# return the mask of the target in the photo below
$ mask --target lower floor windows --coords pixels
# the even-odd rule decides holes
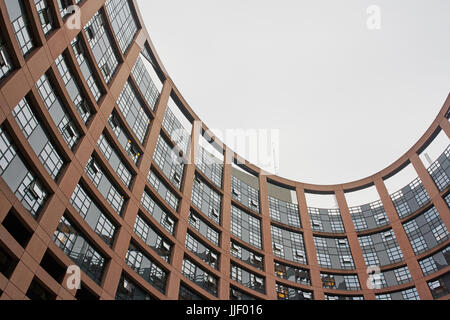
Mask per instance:
[[[87,241],[77,227],[72,224],[65,216],[63,216],[54,234],[53,240],[57,246],[61,248],[67,256],[73,260],[73,262],[93,280],[98,284],[100,284],[103,276],[106,259]]]

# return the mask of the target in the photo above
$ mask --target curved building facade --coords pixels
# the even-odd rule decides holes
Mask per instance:
[[[185,101],[160,62],[145,28],[136,0],[0,0],[0,299],[193,299],[221,300],[268,299],[294,300],[377,299],[401,300],[450,299],[450,198],[449,97],[427,131],[409,151],[388,167],[367,178],[338,185],[315,185],[292,181],[268,174],[250,163],[237,161],[240,157],[214,137],[208,136],[208,129]],[[420,157],[438,136],[445,137],[447,144],[435,161],[425,164]],[[414,178],[393,193],[386,183],[407,169],[413,170]],[[349,194],[373,189],[377,195],[372,201],[352,206],[348,201]],[[336,205],[311,205],[307,200],[310,195],[336,198]]]

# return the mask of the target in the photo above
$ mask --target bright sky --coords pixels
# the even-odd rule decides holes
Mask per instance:
[[[450,91],[450,1],[446,0],[277,0],[138,0],[148,30],[158,53],[168,72],[190,105],[211,129],[280,129],[279,175],[290,179],[319,184],[331,184],[351,181],[371,175],[392,163],[416,142],[433,121]],[[369,30],[366,23],[369,16],[366,11],[370,5],[377,5],[381,11],[381,30]]]

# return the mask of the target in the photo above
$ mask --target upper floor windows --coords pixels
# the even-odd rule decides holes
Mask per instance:
[[[268,190],[269,212],[272,220],[277,221],[290,226],[298,228],[301,228],[300,215],[295,191],[280,187],[271,183],[268,183]]]
[[[218,187],[220,188],[222,187],[223,165],[224,156],[214,147],[214,145],[206,141],[206,139],[202,136],[200,136],[199,141],[197,152],[195,159],[195,164],[206,177]]]
[[[153,111],[155,110],[157,101],[159,97],[162,87],[162,83],[155,71],[154,65],[150,63],[147,59],[144,54],[141,53],[131,71],[134,81],[138,87],[142,95],[147,103]]]
[[[133,163],[137,164],[138,161],[141,156],[141,152],[135,143],[132,141],[130,136],[126,131],[121,123],[120,124],[119,118],[116,114],[112,113],[109,118],[108,122],[118,141]]]
[[[110,143],[104,134],[101,134],[98,143],[99,148],[105,157],[108,161],[114,171],[119,177],[126,186],[129,187],[132,179],[133,175],[124,162],[120,157],[118,153]]]
[[[85,49],[82,38],[81,36],[78,36],[72,40],[71,45],[73,49],[76,59],[82,74],[94,98],[98,103],[103,94],[96,78],[93,73],[93,69],[89,60],[87,60],[84,53],[86,49]]]
[[[43,206],[48,196],[48,193],[35,173],[29,170],[27,165],[22,160],[15,148],[10,137],[0,128],[0,175],[11,190],[26,209],[35,217],[36,217]]]
[[[54,20],[52,12],[47,2],[49,0],[34,0],[40,23],[43,31],[45,35],[48,35],[54,28],[53,23],[54,25]]]
[[[436,272],[450,265],[450,246],[447,247],[441,251],[431,256],[426,258],[419,261],[420,266],[424,275],[426,276]]]
[[[180,108],[174,101],[171,96],[169,101],[163,121],[162,125],[176,145],[186,154],[188,150],[190,144],[190,140],[192,125],[189,120],[185,117]]]
[[[133,132],[141,143],[143,143],[149,127],[150,120],[139,100],[133,87],[131,86],[130,81],[127,81],[117,101],[117,104],[123,116]]]
[[[253,273],[246,270],[231,262],[231,267],[230,278],[235,281],[249,288],[261,293],[265,293],[265,278]]]
[[[285,285],[277,282],[276,285],[277,296],[278,300],[313,300],[313,292],[288,286]]]
[[[121,214],[123,205],[125,201],[124,196],[112,183],[108,177],[105,174],[98,163],[95,158],[91,157],[87,165],[85,170],[87,174],[91,180],[98,190],[103,196],[111,206],[119,215]]]
[[[261,221],[251,215],[232,205],[231,208],[231,234],[237,237],[245,242],[250,244],[259,249],[263,248],[262,247],[261,232]]]
[[[48,76],[45,73],[36,83],[36,87],[38,90],[43,102],[50,114],[54,122],[58,128],[62,136],[70,148],[72,149],[80,138],[80,134],[77,129],[62,102],[59,96],[55,91],[53,86]]]
[[[413,288],[407,289],[400,291],[389,293],[381,294],[377,294],[376,296],[376,300],[420,300],[420,298],[417,290],[414,286]]]
[[[0,80],[8,74],[13,68],[13,64],[8,53],[8,49],[6,44],[1,34],[0,35]]]
[[[415,170],[411,163],[409,163],[397,173],[384,181],[387,189],[393,202],[398,215],[401,219],[405,218],[417,211],[430,201],[430,198]],[[405,186],[405,183],[411,181],[412,178],[413,180]],[[390,192],[397,190],[399,190],[392,193]]]
[[[427,283],[431,291],[433,298],[436,299],[448,295],[450,292],[450,273],[446,273],[438,278],[431,281]]]
[[[68,15],[72,13],[70,10],[69,10],[72,5],[72,0],[57,0],[58,5],[60,14],[63,19]],[[77,3],[81,1],[82,0],[76,0]]]
[[[234,199],[246,207],[258,213],[260,209],[259,188],[259,183],[257,177],[249,173],[245,170],[239,166],[233,163],[232,172],[232,198]]]
[[[349,209],[352,219],[356,231],[361,231],[375,229],[389,224],[389,220],[385,211],[383,205],[380,200],[363,205],[359,206],[351,207]]]
[[[445,190],[450,184],[450,146],[448,137],[444,130],[440,130],[430,143],[427,145],[419,155],[419,157],[424,165],[427,169],[429,173],[437,187],[441,192]]]
[[[273,251],[274,255],[283,259],[303,264],[307,264],[307,260],[305,247],[302,233],[295,232],[280,228],[273,225],[271,227]]]
[[[143,215],[139,214],[138,215],[135,222],[134,228],[134,232],[155,252],[163,259],[168,262],[171,254],[173,245],[160,234],[152,225],[148,223]]]
[[[361,288],[359,280],[358,275],[354,274],[345,275],[325,273],[320,274],[322,280],[322,284],[323,288],[338,290],[346,290],[348,291],[361,290]]]
[[[52,178],[56,179],[62,168],[64,163],[62,158],[49,137],[45,129],[41,125],[34,112],[31,108],[26,98],[23,98],[15,108],[14,107],[13,114],[17,123],[30,144],[31,147],[36,154],[43,165]]]
[[[157,144],[153,158],[158,167],[162,170],[163,174],[170,180],[173,185],[179,189],[181,188],[181,184],[184,172],[184,163],[180,160],[175,152],[169,145],[161,135],[158,138]]]
[[[450,144],[446,149],[435,162],[434,162],[428,167],[428,171],[439,190],[442,191],[446,189],[450,184]]]
[[[399,262],[403,260],[403,255],[395,236],[393,230],[389,230],[384,232],[363,236],[358,237],[359,242],[362,250],[364,259],[367,266],[384,266],[392,264]]]
[[[88,42],[98,67],[106,83],[109,83],[116,70],[118,63],[118,59],[113,49],[111,38],[105,26],[105,20],[106,18],[101,11],[95,14],[85,26],[84,29],[87,35]]]
[[[108,0],[105,5],[108,13],[112,28],[114,32],[122,53],[125,53],[131,44],[136,33],[138,28],[137,24],[131,11],[130,5],[128,0]]]
[[[165,212],[152,198],[147,191],[144,191],[141,201],[141,203],[148,213],[153,216],[160,225],[166,229],[169,233],[174,234],[176,222],[172,215]]]
[[[91,115],[91,110],[84,95],[81,91],[80,86],[77,79],[71,71],[68,62],[62,53],[55,61],[56,66],[60,75],[62,79],[68,94],[74,105],[79,115],[84,122],[87,123]]]
[[[221,204],[222,200],[220,195],[204,182],[200,178],[197,174],[194,180],[191,202],[201,211],[210,218],[216,223],[220,225],[221,215]]]
[[[355,268],[351,250],[348,242],[347,238],[326,238],[314,236],[314,242],[316,249],[318,263],[321,267],[331,269],[346,269],[346,270]]]
[[[398,268],[392,270],[384,271],[380,273],[373,274],[369,274],[369,279],[372,289],[379,289],[387,287],[397,286],[406,283],[413,281],[411,275],[407,266],[402,267]]]
[[[435,207],[432,207],[419,216],[403,224],[404,229],[416,255],[420,254],[429,250],[448,239],[449,235],[448,231]]]
[[[308,207],[308,212],[310,216],[312,229],[316,231],[331,233],[345,233],[345,230],[340,211],[339,209],[320,209]]]
[[[188,222],[195,229],[199,232],[207,239],[216,246],[219,246],[219,232],[212,228],[212,227],[196,214],[192,211],[191,211]]]
[[[24,56],[28,54],[35,46],[33,35],[31,30],[31,26],[27,14],[26,3],[22,0],[5,0],[5,3],[13,29],[21,51]]]
[[[200,241],[194,236],[188,232],[186,235],[186,240],[185,244],[187,249],[193,253],[202,260],[213,268],[218,269],[219,267],[219,255],[217,251],[211,249]]]
[[[231,255],[237,258],[247,264],[255,268],[262,270],[264,270],[264,257],[240,245],[236,242],[235,241],[231,241],[230,246],[230,251]]]
[[[307,285],[311,285],[311,281],[310,274],[309,270],[296,267],[293,267],[286,264],[280,263],[275,261],[274,264],[275,270],[275,274],[277,277],[301,284]]]
[[[150,184],[165,201],[170,206],[176,211],[177,211],[179,202],[179,199],[174,194],[162,181],[151,169],[147,177],[147,180]]]
[[[153,300],[151,296],[141,288],[133,282],[126,276],[123,273],[120,279],[118,288],[116,292],[115,300]]]

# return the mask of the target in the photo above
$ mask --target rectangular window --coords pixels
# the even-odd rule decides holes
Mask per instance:
[[[134,231],[149,247],[163,259],[168,262],[171,254],[173,245],[160,234],[151,224],[147,222],[143,215],[139,214],[138,215],[135,222]]]
[[[88,36],[88,42],[98,67],[102,71],[102,75],[106,83],[109,83],[116,70],[118,63],[118,59],[113,49],[111,38],[111,36],[108,32],[105,26],[105,22],[106,18],[103,13],[98,11],[85,26],[84,29]]]
[[[398,214],[401,219],[405,218],[418,210],[422,207],[428,202],[429,202],[430,198],[420,179],[421,178],[417,178],[406,186],[400,190],[390,195],[395,207]]]
[[[287,225],[298,228],[301,228],[299,209],[298,211],[298,205],[293,203],[287,202],[277,198],[269,196],[268,201],[269,199],[269,212],[272,219]]]
[[[118,153],[110,143],[104,134],[101,134],[100,139],[99,137],[98,144],[99,148],[105,157],[108,161],[114,171],[117,175],[128,188],[130,185],[133,175],[122,160]]]
[[[265,294],[265,278],[251,272],[232,263],[231,265],[230,278],[234,281],[238,282],[246,287],[261,293]]]
[[[8,49],[5,42],[4,41],[2,36],[0,34],[0,80],[6,76],[12,70],[13,66],[12,62],[8,53]]]
[[[89,225],[100,237],[107,245],[112,246],[115,234],[116,227],[110,219],[106,216],[95,202],[88,195],[88,194],[80,184],[78,184],[73,193],[70,201],[73,206],[82,217]]]
[[[218,279],[213,275],[207,272],[202,268],[193,262],[189,259],[185,258],[183,261],[182,270],[182,274],[188,279],[196,284],[201,287],[212,295],[217,296],[218,290]]]
[[[319,265],[325,268],[339,269],[346,270],[350,270],[355,268],[354,263],[351,251],[348,242],[347,238],[329,238],[314,236],[314,242],[316,249]]]
[[[122,124],[121,124],[117,115],[113,113],[109,118],[108,122],[116,137],[119,143],[128,155],[132,161],[136,164],[141,156],[142,155],[136,144],[132,142],[131,136],[127,133]]]
[[[120,215],[122,211],[123,205],[125,201],[124,195],[116,188],[108,177],[107,177],[97,161],[91,156],[90,160],[89,160],[85,169],[86,172],[89,177],[98,190],[103,196],[115,211]]]
[[[90,118],[91,114],[90,108],[88,106],[86,97],[82,94],[78,80],[74,75],[69,68],[69,65],[64,55],[60,55],[55,61],[56,66],[63,82],[65,86],[66,90],[76,109],[79,115],[86,124]]]
[[[197,174],[194,180],[191,200],[194,205],[202,212],[220,226],[221,216],[221,205],[222,199],[220,195],[204,182],[200,178]]]
[[[165,292],[168,273],[164,270],[132,243],[131,243],[127,252],[126,256],[125,261],[130,268],[131,268],[145,280],[159,291],[164,294]]]
[[[423,253],[435,247],[439,244],[447,240],[449,236],[449,234],[440,216],[435,207],[432,207],[422,214],[413,219],[403,224],[404,229],[416,255]]]
[[[36,83],[36,88],[38,89],[40,96],[51,116],[53,121],[58,128],[62,136],[71,150],[75,145],[79,139],[80,135],[62,102],[59,96],[55,91],[53,86],[49,80],[48,76],[45,73]]]
[[[165,212],[153,199],[147,191],[144,191],[141,201],[142,205],[148,213],[154,217],[160,224],[163,227],[170,233],[173,235],[174,233],[176,221],[171,215]]]
[[[173,185],[179,189],[181,188],[181,183],[183,178],[184,168],[184,163],[180,160],[175,152],[164,139],[159,135],[153,159],[157,165],[162,171],[165,176],[170,180]]]
[[[23,161],[13,145],[10,137],[0,128],[0,175],[11,190],[26,209],[36,218],[47,198],[47,192],[35,174],[29,170],[27,166]]]
[[[216,246],[219,246],[219,232],[218,232],[207,224],[207,223],[196,214],[192,211],[191,211],[188,222],[192,227],[198,231],[208,240]]]
[[[5,0],[5,3],[13,29],[21,51],[25,57],[35,46],[33,36],[31,31],[31,27],[27,13],[24,0]]]
[[[64,163],[62,158],[49,138],[47,132],[40,124],[29,104],[26,98],[23,98],[13,110],[13,114],[17,123],[30,144],[32,148],[47,171],[55,181],[62,168]]]
[[[150,171],[147,177],[147,180],[150,184],[165,201],[176,211],[177,211],[179,202],[179,200],[174,194],[158,177],[153,171]]]
[[[194,236],[187,232],[185,244],[186,248],[197,256],[202,260],[213,268],[218,269],[219,265],[219,255],[216,251],[212,250],[204,244]]]
[[[261,221],[247,213],[236,207],[232,205],[231,210],[231,233],[243,241],[259,249],[263,248],[262,247],[261,241]]]
[[[450,184],[450,144],[445,151],[441,155],[428,169],[428,171],[439,190],[440,191],[444,191]]]
[[[122,274],[117,291],[116,290],[116,295],[115,300],[124,300],[128,301],[139,300],[154,300],[147,292],[137,285],[126,276]]]
[[[150,71],[154,71],[153,65],[150,66],[153,70],[147,68],[148,62],[142,53],[138,58],[131,72],[135,82],[145,100],[152,110],[154,111],[160,94],[160,89],[156,88],[155,81],[158,81],[157,76],[154,72],[150,73]],[[154,80],[151,75],[151,74],[154,74]]]
[[[104,269],[106,262],[104,256],[100,253],[87,241],[79,230],[64,216],[63,216],[54,234],[53,240],[57,246],[61,248],[65,254],[89,276],[95,282],[100,285],[104,271]]]
[[[138,27],[131,10],[128,0],[108,0],[105,5],[108,13],[112,28],[114,32],[122,53],[125,53],[130,46],[137,31]]]
[[[396,237],[393,231],[390,230],[382,232],[373,234],[366,236],[362,236],[358,237],[359,242],[362,250],[366,265],[369,266],[384,266],[392,264],[397,263],[403,260],[403,255],[396,239]]]
[[[95,69],[91,65],[90,61],[87,60],[84,54],[85,49],[82,38],[79,36],[72,40],[71,45],[81,72],[94,98],[98,103],[103,94],[98,83],[98,80],[96,79],[92,70]]]
[[[232,176],[232,197],[240,203],[246,207],[256,212],[259,212],[259,207],[260,203],[259,196],[259,191],[235,176]]]
[[[123,116],[131,129],[141,143],[143,143],[148,131],[148,128],[150,124],[150,120],[141,103],[134,89],[129,81],[127,81],[117,101],[117,104]]]
[[[54,27],[53,26],[54,20],[52,12],[47,2],[49,0],[34,0],[40,23],[43,31],[45,35],[47,35],[52,31]]]

